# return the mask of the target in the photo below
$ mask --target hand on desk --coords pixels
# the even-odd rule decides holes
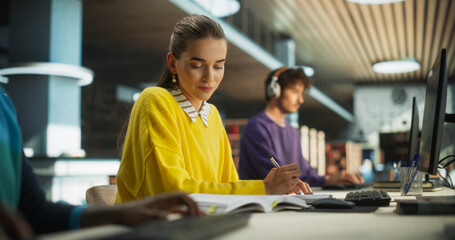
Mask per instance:
[[[290,164],[288,165],[282,166],[278,168],[273,168],[266,177],[263,181],[265,186],[265,190],[267,195],[280,194],[294,193],[299,194],[300,191],[302,191],[306,194],[308,194],[312,191],[309,185],[299,180],[298,178],[302,172],[299,169],[297,164]]]
[[[186,216],[198,216],[203,214],[199,209],[194,201],[184,193],[169,193],[171,194],[158,195],[141,200],[120,204],[113,207],[90,207],[84,210],[81,219],[81,226],[83,227],[107,224],[119,224],[132,225],[154,220],[165,219],[172,214],[180,214]]]
[[[147,222],[152,220],[165,219],[171,214],[180,214],[186,216],[194,216],[203,215],[202,211],[200,211],[196,204],[187,194],[181,193],[171,193],[147,198],[139,201],[134,201],[113,206],[105,206],[89,207],[84,209],[81,216],[81,227],[85,227],[109,224],[119,224],[132,225]],[[27,222],[18,214],[12,212],[5,208],[0,203],[0,239],[31,239],[33,235],[31,228]]]
[[[334,174],[328,175],[326,175],[326,184],[341,184],[345,185],[360,184],[364,183],[364,179],[359,175],[355,175],[347,172],[346,171],[342,171]]]
[[[295,188],[291,190],[288,194],[305,195],[313,194],[312,191],[312,190],[309,185],[309,184],[300,180],[298,180],[298,182],[295,187]]]

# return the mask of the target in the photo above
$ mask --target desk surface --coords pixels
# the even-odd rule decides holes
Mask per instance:
[[[401,239],[423,240],[436,239],[441,240],[446,238],[443,232],[444,227],[448,225],[455,226],[455,219],[454,215],[433,215],[429,216],[415,215],[399,215],[394,212],[396,205],[395,199],[415,199],[415,197],[401,197],[399,192],[389,192],[392,201],[389,207],[382,207],[373,213],[339,213],[317,212],[287,212],[261,213],[253,214],[247,227],[243,228],[221,236],[217,239],[221,240],[242,239],[279,239],[284,237],[287,239],[315,239],[319,240],[332,239],[373,239],[384,240]],[[111,233],[128,231],[127,227],[109,225],[97,228],[83,230],[64,235],[58,234],[43,236],[43,239],[80,239],[81,236],[88,237],[98,236],[99,233]],[[423,196],[434,196],[455,195],[455,191],[444,187],[444,191],[432,192],[424,192]],[[314,189],[315,194],[331,194],[337,198],[344,198],[348,191],[325,191]],[[90,235],[90,231],[98,233]]]
[[[262,214],[253,214],[247,227],[222,236],[216,239],[279,239],[285,237],[288,239],[315,239],[319,240],[330,239],[376,239],[380,240],[387,239],[410,239],[414,240],[419,239],[448,239],[443,235],[443,230],[446,225],[451,225],[455,227],[455,217],[452,215],[434,215],[430,216],[414,215],[399,215],[394,212],[396,205],[395,199],[415,199],[415,197],[402,197],[399,192],[389,192],[392,201],[389,207],[380,207],[375,213],[338,213],[316,212],[281,212]],[[348,191],[330,191],[314,190],[315,194],[331,194],[337,198],[344,198]],[[423,196],[432,196],[455,195],[455,191],[445,188],[443,191],[433,192],[425,192]]]

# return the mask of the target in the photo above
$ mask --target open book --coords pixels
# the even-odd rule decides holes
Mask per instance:
[[[309,207],[303,199],[298,198],[293,195],[232,195],[210,194],[203,194],[195,193],[189,195],[192,199],[196,201],[199,207],[208,214],[216,214],[246,212],[267,212],[287,210],[298,210]]]

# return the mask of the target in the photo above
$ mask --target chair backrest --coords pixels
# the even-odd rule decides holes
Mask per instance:
[[[92,206],[103,205],[113,206],[115,202],[117,191],[117,185],[98,185],[87,189],[86,194],[86,200],[87,204]]]

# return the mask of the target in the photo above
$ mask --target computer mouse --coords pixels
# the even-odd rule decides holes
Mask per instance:
[[[341,199],[329,198],[325,198],[323,199],[319,199],[312,203],[312,206],[316,208],[320,208],[339,209],[347,209],[351,208],[355,206],[355,203],[354,203],[350,201],[346,201]]]

